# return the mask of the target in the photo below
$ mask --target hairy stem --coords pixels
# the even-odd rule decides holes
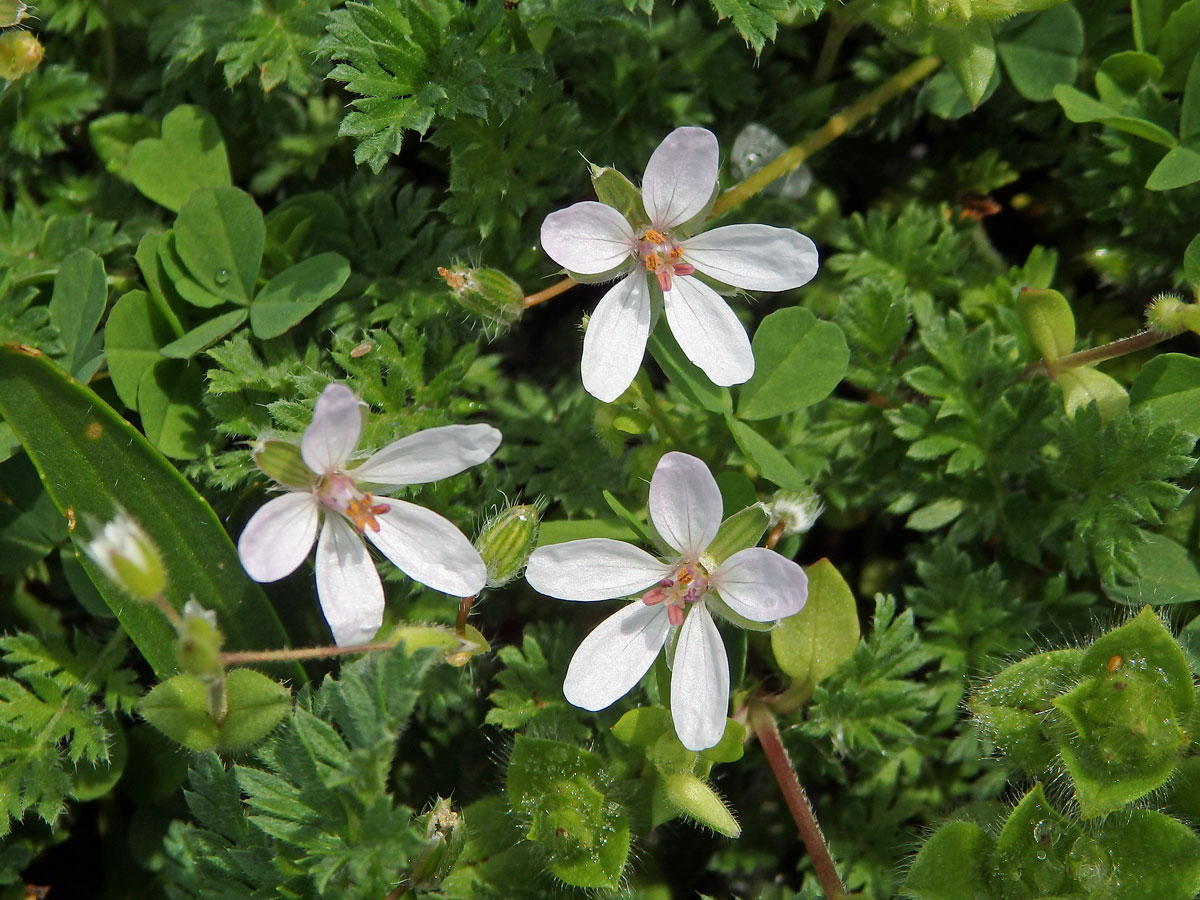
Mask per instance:
[[[551,299],[573,287],[579,283],[569,277],[565,277],[549,287],[536,293],[529,295],[524,298],[524,308],[529,308]]]
[[[394,645],[388,642],[370,642],[360,644],[341,646],[325,646],[271,650],[226,652],[220,655],[221,663],[226,666],[253,663],[306,660],[380,651],[391,649]]]
[[[461,598],[457,616],[455,630],[457,636],[461,639],[466,637],[466,630],[467,620],[477,595],[473,595],[467,597]]]
[[[718,216],[760,192],[774,181],[790,173],[816,152],[829,144],[931,74],[941,63],[940,57],[930,55],[919,59],[845,109],[831,117],[823,126],[752,175],[723,193],[714,204],[710,217]]]
[[[846,896],[846,891],[839,877],[811,807],[788,756],[773,716],[765,706],[758,702],[751,702],[749,709],[749,721],[764,751],[782,794],[796,824],[800,836],[812,860],[814,869],[825,896],[830,900]]]

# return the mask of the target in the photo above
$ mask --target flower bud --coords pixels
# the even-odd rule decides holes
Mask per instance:
[[[448,800],[439,797],[425,818],[426,830],[426,844],[417,854],[407,880],[408,887],[414,893],[436,890],[457,862],[465,845],[466,828],[462,815],[453,810]]]
[[[507,583],[517,576],[523,568],[537,541],[541,509],[539,504],[524,504],[510,506],[492,517],[485,523],[474,543],[487,568],[487,586],[495,588]]]
[[[771,518],[771,525],[783,524],[782,536],[807,533],[813,526],[824,509],[824,504],[818,495],[812,490],[799,492],[795,491],[779,490],[767,505]]]
[[[0,32],[0,76],[10,81],[15,81],[35,70],[41,64],[44,54],[44,47],[30,31],[18,30]]]
[[[1186,330],[1191,330],[1200,334],[1200,305],[1185,303],[1175,295],[1164,293],[1155,298],[1146,309],[1147,327],[1171,336],[1179,334]]]
[[[454,300],[467,311],[491,324],[507,327],[517,320],[524,310],[524,292],[516,282],[500,270],[489,268],[468,268],[456,266],[450,269],[439,267],[437,271],[450,288]]]
[[[225,673],[220,658],[223,637],[218,627],[215,612],[207,610],[194,600],[189,600],[184,604],[176,652],[181,670],[205,681],[221,677]]]
[[[158,549],[137,523],[122,510],[115,518],[100,528],[98,523],[90,523],[93,534],[99,528],[99,534],[82,548],[107,577],[132,596],[145,600],[153,600],[161,595],[166,585],[166,572]]]
[[[264,473],[281,485],[294,490],[308,490],[314,483],[317,476],[304,462],[299,445],[290,441],[276,440],[262,440],[255,445],[252,454],[256,466]]]
[[[0,29],[16,25],[28,17],[28,5],[20,0],[0,0]]]

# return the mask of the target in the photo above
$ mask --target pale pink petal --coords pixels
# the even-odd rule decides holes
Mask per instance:
[[[706,607],[701,602],[690,610],[681,628],[674,656],[671,683],[671,713],[677,735],[687,750],[700,751],[718,744],[724,732],[729,705],[729,673],[727,656],[719,632]]]
[[[303,460],[310,469],[319,474],[327,474],[343,468],[352,455],[361,434],[366,407],[348,387],[340,384],[329,384],[317,399],[312,422],[302,435],[301,450]]]
[[[801,286],[811,280],[817,272],[819,259],[816,246],[809,238],[794,230],[754,224],[737,224],[717,228],[694,236],[683,242],[684,260],[703,273],[722,283],[745,289],[772,291],[781,291]]]
[[[670,566],[641,549],[623,542],[604,538],[592,538],[550,545],[535,549],[528,560],[525,576],[530,585],[540,593],[559,599],[589,602],[628,596],[646,590],[664,578],[670,572]]]
[[[594,711],[606,708],[634,687],[654,662],[666,639],[670,626],[664,605],[648,606],[637,600],[605,620],[582,642],[570,662],[564,683],[564,695],[569,702],[578,707]]]
[[[646,276],[638,270],[620,281],[604,295],[590,318],[584,339],[581,367],[583,384],[586,390],[602,402],[612,402],[628,388],[640,368],[649,334],[651,312],[649,291]]]
[[[770,622],[795,614],[803,608],[807,599],[808,579],[803,569],[796,563],[771,550],[755,547],[741,550],[726,559],[713,574],[710,583],[727,605],[740,615],[757,622]]]
[[[709,545],[716,536],[722,518],[722,499],[715,480],[706,465],[696,457],[673,450],[660,458],[651,480],[648,505],[651,520],[663,539],[686,559],[695,560]]]
[[[584,275],[596,275],[613,270],[629,262],[636,249],[636,236],[623,215],[615,209],[595,201],[584,201],[548,215],[541,226],[541,243],[546,254],[568,271]]]
[[[653,225],[668,230],[697,216],[709,202],[717,183],[719,160],[718,144],[715,135],[703,128],[686,127],[673,130],[658,146],[648,162],[643,179],[643,203]]]
[[[383,622],[384,595],[379,576],[360,535],[340,516],[331,513],[326,518],[317,547],[316,560],[316,578],[318,597],[325,617],[338,646],[370,641]]]
[[[356,481],[385,485],[421,484],[455,475],[488,459],[500,444],[501,434],[497,429],[485,424],[443,426],[424,430],[396,441],[382,448],[350,472]]]
[[[389,498],[378,498],[389,509],[375,518],[381,529],[377,533],[368,527],[364,534],[388,559],[413,580],[439,591],[458,597],[475,596],[486,583],[486,568],[478,553],[458,528],[438,514],[414,504]]]
[[[685,355],[717,385],[726,386],[743,383],[750,378],[754,370],[754,357],[745,329],[723,298],[695,277],[677,277],[672,280],[672,290],[664,292],[665,311],[669,326]]]
[[[319,518],[318,501],[314,494],[303,492],[289,492],[270,501],[256,512],[247,523],[239,538],[238,547],[239,558],[250,577],[259,582],[277,581],[293,572],[307,556],[316,537]]]

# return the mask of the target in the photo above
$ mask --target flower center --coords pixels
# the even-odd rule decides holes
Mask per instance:
[[[684,276],[692,274],[695,270],[693,266],[683,261],[683,248],[667,233],[651,228],[644,231],[638,242],[637,253],[643,267],[657,278],[663,292],[670,290],[673,276]]]
[[[642,601],[647,605],[666,604],[670,623],[675,626],[681,625],[684,619],[687,604],[695,602],[703,597],[709,587],[709,575],[703,566],[696,562],[685,562],[668,577],[661,581],[642,596]]]
[[[344,473],[334,473],[321,479],[317,488],[318,497],[323,505],[342,514],[347,517],[361,535],[369,528],[372,532],[379,533],[380,527],[376,517],[388,511],[391,507],[386,503],[378,503],[372,493],[359,491],[353,479]]]

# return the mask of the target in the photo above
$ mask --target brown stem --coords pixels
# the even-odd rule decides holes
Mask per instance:
[[[401,883],[394,888],[383,900],[397,900],[405,895],[408,891],[408,887],[407,883]]]
[[[371,642],[359,644],[342,646],[324,646],[273,650],[226,652],[221,654],[220,659],[224,666],[251,663],[293,661],[332,657],[361,653],[381,651],[390,649],[395,645],[388,642]]]
[[[1048,363],[1034,363],[1027,367],[1021,377],[1026,378],[1038,373],[1039,367],[1045,374],[1056,373],[1073,368],[1090,365],[1131,353],[1144,349],[1169,339],[1173,335],[1153,329],[1148,329],[1135,334],[1097,347],[1068,354]]]
[[[886,82],[831,118],[820,128],[803,141],[793,146],[757,172],[723,193],[715,202],[709,217],[718,216],[759,192],[775,180],[788,174],[816,152],[826,146],[932,73],[942,63],[938,56],[926,56],[911,64]]]
[[[467,620],[477,595],[461,598],[455,628],[456,634],[460,639],[466,637],[466,630]]]
[[[154,599],[154,601],[177,632],[182,628],[183,622],[179,613],[163,595],[159,594]]]
[[[569,277],[565,277],[551,286],[540,291],[525,297],[523,305],[526,309],[539,304],[553,298],[566,291],[578,283]]]
[[[786,522],[781,519],[772,529],[768,535],[764,545],[766,549],[773,550],[782,537],[786,527]]]
[[[846,891],[837,872],[812,809],[791,763],[772,714],[762,703],[752,702],[749,709],[749,720],[762,747],[787,805],[797,826],[801,838],[812,860],[815,873],[828,900],[845,897]]]

